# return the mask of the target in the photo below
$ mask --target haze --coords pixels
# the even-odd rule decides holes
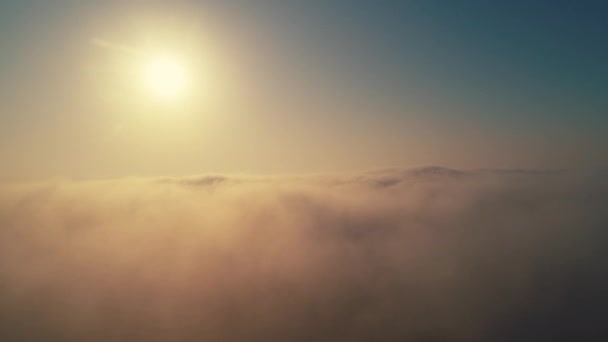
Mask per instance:
[[[608,341],[606,319],[608,275],[608,95],[608,5],[605,1],[525,0],[350,0],[141,0],[2,0],[0,12],[0,342],[311,341],[512,342]]]
[[[344,2],[340,1],[28,1],[4,1],[0,8],[2,52],[0,90],[1,111],[0,142],[1,177],[5,179],[78,178],[184,175],[212,172],[247,173],[303,173],[437,165],[465,168],[569,168],[606,166],[606,59],[606,9],[602,2],[538,1],[479,2],[419,1]],[[139,67],[132,52],[166,51],[183,59],[194,84],[188,87],[189,97],[170,106],[150,98],[133,74]]]

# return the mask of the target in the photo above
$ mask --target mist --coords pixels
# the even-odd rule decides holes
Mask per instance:
[[[5,341],[528,341],[589,340],[608,334],[605,322],[608,250],[608,175],[604,172],[493,170],[462,171],[433,167],[417,169],[395,169],[335,175],[271,177],[208,175],[178,178],[121,179],[100,181],[55,181],[32,183],[5,183],[0,185],[0,338]]]

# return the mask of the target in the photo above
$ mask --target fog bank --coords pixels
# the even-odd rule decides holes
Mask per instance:
[[[261,177],[208,175],[179,178],[140,179],[0,185],[0,340],[7,341],[556,341],[590,340],[608,336],[606,324],[608,274],[605,266],[608,261],[608,178],[606,173],[534,172],[523,170],[460,171],[435,167],[403,170],[395,169],[353,174],[292,177]]]

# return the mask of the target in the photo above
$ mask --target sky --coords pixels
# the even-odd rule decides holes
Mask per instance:
[[[608,248],[608,95],[608,1],[517,0],[205,0],[0,0],[0,341],[436,341],[608,341],[605,321]]]
[[[604,93],[608,86],[608,5],[603,1],[435,1],[342,1],[338,0],[282,1],[114,1],[25,0],[0,2],[0,162],[0,179],[95,178],[142,176],[174,176],[215,172],[276,174],[325,172],[428,165],[439,165],[457,168],[603,168],[607,166],[608,98]],[[141,63],[132,55],[152,46],[182,56],[191,83],[182,99],[168,103],[152,96],[134,76]]]

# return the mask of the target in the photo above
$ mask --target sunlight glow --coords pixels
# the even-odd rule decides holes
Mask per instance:
[[[144,61],[142,77],[145,86],[152,96],[165,100],[174,100],[184,95],[187,89],[188,83],[188,71],[182,60],[170,55],[156,55]]]

